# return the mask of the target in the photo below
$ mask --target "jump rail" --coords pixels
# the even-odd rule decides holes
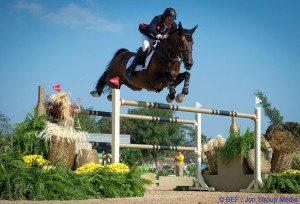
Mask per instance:
[[[148,121],[155,122],[162,122],[177,123],[190,124],[195,125],[197,121],[193,120],[188,120],[176,118],[164,118],[152,116],[148,116],[131,114],[120,114],[120,118],[131,119]],[[79,114],[87,115],[91,115],[107,117],[112,117],[112,113],[110,112],[101,111],[87,110],[83,109],[81,110],[80,110]]]
[[[158,145],[154,145],[136,144],[120,144],[120,148],[135,149],[153,150],[161,150],[182,151],[190,151],[195,152],[197,149],[194,147],[188,147],[176,146]],[[92,144],[92,148],[97,148],[104,145],[102,144],[104,143],[95,142],[91,142]],[[104,142],[105,146],[110,147],[111,147],[111,143],[108,143]]]
[[[163,109],[179,111],[188,112],[199,113],[215,115],[228,116],[238,117],[245,118],[256,119],[256,115],[254,114],[242,113],[233,111],[229,111],[210,109],[196,108],[183,106],[173,105],[160,103],[150,102],[139,101],[129,100],[123,100],[122,98],[121,102],[122,104],[130,106],[135,106],[147,108],[152,108]]]

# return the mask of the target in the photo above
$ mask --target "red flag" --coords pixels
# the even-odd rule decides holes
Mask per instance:
[[[119,77],[115,77],[115,78],[110,79],[110,82],[118,86],[119,88]]]
[[[56,85],[51,88],[58,92],[60,92],[60,84]]]

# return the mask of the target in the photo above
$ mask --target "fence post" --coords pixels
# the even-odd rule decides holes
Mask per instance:
[[[255,128],[255,172],[254,170],[255,176],[255,181],[254,190],[259,191],[260,187],[262,187],[261,167],[261,107],[256,107],[255,111],[256,115]]]
[[[112,162],[115,163],[119,163],[119,159],[120,143],[120,90],[118,89],[112,89],[112,131]]]

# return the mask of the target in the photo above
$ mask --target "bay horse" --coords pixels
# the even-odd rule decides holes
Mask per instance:
[[[160,92],[167,87],[169,88],[169,93],[166,98],[167,102],[171,103],[174,99],[179,103],[183,101],[186,94],[188,94],[190,75],[189,71],[193,67],[192,47],[194,42],[192,36],[198,25],[191,29],[184,29],[179,21],[178,29],[170,33],[169,37],[161,42],[159,42],[155,48],[153,46],[154,51],[152,58],[148,65],[147,69],[140,71],[134,71],[131,81],[126,74],[126,67],[128,60],[135,54],[126,49],[122,48],[117,51],[108,65],[105,71],[99,79],[94,91],[90,92],[92,96],[99,97],[103,92],[107,93],[109,90],[111,94],[111,88],[120,88],[122,84],[123,84],[135,91],[139,91],[143,89],[150,91]],[[175,99],[176,90],[175,89],[184,79],[184,85],[181,94],[178,94]],[[111,82],[111,79],[115,78],[119,76],[119,86]],[[180,68],[182,61],[187,71],[180,73]],[[112,99],[110,94],[107,99]]]

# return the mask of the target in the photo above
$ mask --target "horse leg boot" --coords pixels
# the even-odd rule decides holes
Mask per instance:
[[[181,103],[184,99],[187,94],[188,96],[189,88],[190,74],[191,73],[187,72],[182,73],[184,74],[184,86],[182,90],[182,93],[178,94],[175,99],[177,103]]]
[[[143,51],[141,46],[138,50],[132,63],[127,69],[126,71],[127,75],[130,80],[132,79],[132,75],[136,66],[137,66],[140,60],[140,59],[144,52]]]

